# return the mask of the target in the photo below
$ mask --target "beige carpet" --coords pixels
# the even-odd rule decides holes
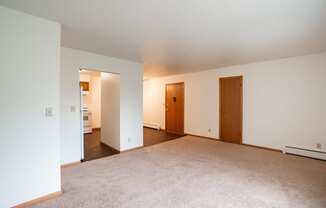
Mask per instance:
[[[98,160],[87,162],[77,166],[64,169],[62,173],[62,184],[64,193],[61,197],[39,204],[35,207],[86,208],[108,208],[112,207],[149,208],[157,207],[164,208],[174,207],[213,208],[303,208],[326,208],[326,162],[296,156],[284,155],[280,153],[238,145],[225,143],[188,136],[168,142]]]

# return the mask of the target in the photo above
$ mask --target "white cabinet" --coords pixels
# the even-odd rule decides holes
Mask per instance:
[[[88,111],[83,111],[83,128],[84,132],[82,133],[92,133],[92,113]]]

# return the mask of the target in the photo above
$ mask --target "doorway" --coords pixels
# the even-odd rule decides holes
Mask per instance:
[[[182,82],[183,83],[178,83],[166,84],[165,101],[165,124],[166,132],[171,133],[182,135],[184,135],[184,83]]]
[[[220,96],[220,138],[223,141],[241,144],[242,142],[242,132],[243,104],[242,100],[243,94],[242,86],[243,80],[242,76],[237,76],[233,77],[219,78]]]
[[[85,69],[81,69],[79,75],[81,94],[81,116],[82,120],[81,125],[81,129],[82,161],[88,161],[112,155],[119,153],[120,137],[120,75],[116,74]]]

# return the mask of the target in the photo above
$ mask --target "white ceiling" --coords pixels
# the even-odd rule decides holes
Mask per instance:
[[[308,54],[326,50],[326,0],[0,0],[0,4],[38,16],[59,22],[63,25],[62,32],[62,46],[86,50],[92,52],[139,62],[145,64],[145,76],[159,76],[210,69],[219,67]]]

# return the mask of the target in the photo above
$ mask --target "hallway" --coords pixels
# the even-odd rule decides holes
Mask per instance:
[[[164,132],[166,131],[152,129],[150,128],[145,127],[143,128],[144,142],[144,146],[149,146],[172,140],[177,138],[182,137],[182,136],[174,134],[168,133]]]

